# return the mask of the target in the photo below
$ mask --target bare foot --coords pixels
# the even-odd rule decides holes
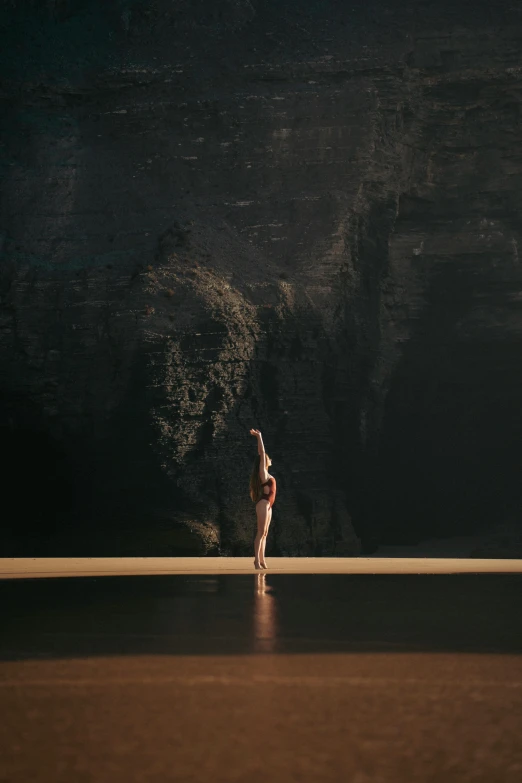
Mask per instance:
[[[261,564],[261,568],[266,569],[268,569],[268,567],[266,563],[267,562],[262,562]]]
[[[261,565],[254,560],[254,566],[256,570],[260,570],[261,569]]]

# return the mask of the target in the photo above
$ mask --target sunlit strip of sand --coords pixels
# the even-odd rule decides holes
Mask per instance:
[[[86,558],[0,558],[0,578],[33,578],[170,574],[174,575],[237,574],[254,574],[253,558],[245,557],[124,557]],[[277,574],[422,574],[491,573],[522,573],[522,559],[421,558],[375,558],[369,557],[347,558],[282,558],[267,558],[268,573]]]

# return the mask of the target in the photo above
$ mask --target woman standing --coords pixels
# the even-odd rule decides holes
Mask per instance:
[[[258,455],[255,460],[250,480],[250,498],[256,503],[257,531],[254,544],[254,564],[256,569],[266,569],[265,554],[266,539],[272,515],[272,508],[276,494],[276,479],[268,473],[268,468],[272,463],[264,448],[261,432],[252,428],[249,433],[257,438],[258,448]]]

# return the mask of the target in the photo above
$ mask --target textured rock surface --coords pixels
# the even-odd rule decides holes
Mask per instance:
[[[379,540],[406,541],[469,531],[512,516],[519,505],[522,270],[519,261],[522,170],[520,118],[522,17],[515,7],[460,3],[443,6],[372,3],[355,10],[336,3],[176,2],[67,2],[15,4],[5,16],[10,45],[4,51],[1,273],[2,426],[13,456],[9,475],[33,487],[9,527],[6,548],[88,554],[214,552],[244,554],[251,544],[254,515],[246,486],[256,443],[246,434],[252,425],[262,429],[279,483],[271,544],[273,554],[355,554]]]

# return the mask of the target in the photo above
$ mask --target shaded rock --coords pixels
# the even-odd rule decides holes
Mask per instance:
[[[499,558],[501,559],[522,558],[522,533],[519,520],[512,520],[504,523],[494,529],[481,540],[473,549],[470,556],[474,558]]]
[[[34,433],[68,470],[56,474],[70,500],[56,515],[51,492],[44,513],[29,503],[22,519],[10,521],[6,547],[32,539],[57,552],[105,540],[112,550],[153,539],[150,551],[246,553],[252,544],[254,517],[247,484],[255,446],[247,431],[252,425],[262,429],[279,484],[270,543],[273,554],[351,554],[372,551],[379,541],[413,542],[454,533],[466,535],[500,513],[508,519],[519,508],[520,362],[520,138],[520,13],[509,3],[496,4],[493,36],[489,4],[367,4],[363,7],[265,2],[155,3],[19,3],[1,11],[9,33],[4,51],[0,312],[1,387],[9,433]]]

